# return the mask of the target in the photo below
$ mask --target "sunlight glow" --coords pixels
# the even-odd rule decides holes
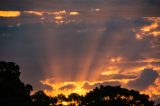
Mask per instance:
[[[142,27],[140,30],[144,32],[148,32],[152,30],[157,28],[159,26],[157,22],[152,23],[151,25]]]
[[[119,62],[123,59],[121,57],[117,57],[115,58],[111,58],[110,61],[114,63],[115,62]]]
[[[24,13],[29,14],[33,14],[39,16],[43,16],[44,12],[42,11],[24,11]]]
[[[73,16],[79,15],[79,12],[74,11],[72,12],[68,13]]]
[[[42,84],[47,85],[53,88],[54,90],[53,91],[45,90],[44,90],[46,94],[51,95],[63,94],[67,96],[68,95],[72,93],[77,93],[81,95],[84,95],[87,91],[87,90],[83,88],[83,86],[85,82],[70,82],[56,83],[51,83],[50,84],[49,79],[48,79],[44,81],[41,81]],[[67,88],[67,85],[70,85],[71,84],[76,87],[73,88]],[[63,87],[66,86],[66,88],[62,89],[61,88]]]
[[[53,17],[57,20],[62,20],[64,18],[61,16],[60,16]]]
[[[101,75],[106,75],[117,74],[118,72],[114,70],[112,71],[106,71],[101,73]]]
[[[21,12],[19,11],[0,11],[0,17],[7,17],[5,18],[10,17],[17,17],[21,15]]]

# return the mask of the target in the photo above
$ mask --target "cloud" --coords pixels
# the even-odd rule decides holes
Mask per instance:
[[[151,22],[150,23],[149,25],[145,25],[143,26],[139,29],[138,30],[136,33],[137,40],[138,39],[143,39],[145,37],[149,37],[147,36],[152,37],[159,37],[160,36],[160,32],[159,28],[160,24],[160,17],[148,17],[143,19],[147,22]]]
[[[154,84],[155,80],[159,77],[159,75],[155,70],[149,69],[144,69],[141,73],[139,77],[136,79],[128,82],[128,86],[132,88],[134,88],[139,90],[143,90],[150,86],[151,85],[156,85]]]
[[[109,79],[107,80],[112,79],[118,80],[125,79],[134,79],[138,76],[135,75],[127,74],[112,74],[108,75],[100,75],[98,79],[99,80],[106,80]]]
[[[65,85],[59,88],[59,90],[70,90],[75,88],[76,86],[73,84],[67,84],[69,85]]]
[[[101,85],[105,86],[109,85],[114,86],[121,85],[120,82],[116,81],[105,81],[103,82],[96,82],[92,84],[93,83],[86,82],[83,86],[84,89],[86,89],[90,90],[96,88],[94,87],[99,87]]]
[[[19,11],[0,11],[0,17],[7,17],[5,18],[12,17],[17,17],[21,15],[21,12]]]
[[[160,1],[158,0],[147,0],[146,1],[149,5],[160,6]],[[145,0],[144,0],[144,1],[145,1]]]

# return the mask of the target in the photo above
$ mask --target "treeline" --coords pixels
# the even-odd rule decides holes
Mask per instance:
[[[39,91],[31,95],[31,91],[33,90],[32,86],[29,84],[25,84],[19,79],[20,75],[19,66],[17,65],[13,62],[9,62],[1,61],[0,64],[0,106],[64,106],[62,105],[71,106],[160,106],[160,105],[155,105],[154,102],[149,100],[149,96],[148,95],[140,94],[138,91],[125,89],[118,86],[112,87],[114,86],[103,86],[97,87],[88,93],[84,96],[82,96],[76,93],[72,93],[66,97],[66,96],[62,94],[58,94],[58,95],[54,97],[48,96],[42,91]]]

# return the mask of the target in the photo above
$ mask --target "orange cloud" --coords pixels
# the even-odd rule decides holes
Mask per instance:
[[[57,20],[62,20],[64,18],[61,16],[60,16],[53,17]]]
[[[159,22],[155,22],[150,25],[145,26],[140,29],[141,31],[145,32],[149,32],[154,29],[155,29],[159,26],[158,23]]]
[[[111,58],[111,62],[119,62],[123,59],[121,57],[117,57],[115,58]]]
[[[160,87],[159,89],[160,82],[160,78],[159,78],[155,81],[155,85],[154,86],[150,86],[146,89],[143,91],[140,92],[146,94],[147,94],[151,97],[150,98],[154,99],[158,99],[154,97],[157,96],[159,96],[160,94]]]
[[[67,24],[72,22],[76,22],[76,20],[72,18],[69,17],[72,16],[76,16],[80,14],[80,12],[76,11],[68,11],[64,10],[61,10],[57,11],[25,11],[22,13],[26,14],[30,15],[28,14],[34,15],[40,17],[41,20],[46,21],[55,22],[57,24]]]
[[[79,15],[79,12],[75,11],[71,11],[73,12],[68,13],[73,16],[78,15]]]
[[[133,28],[132,27],[132,31],[136,33],[136,38],[138,39],[142,39],[146,36],[151,36],[156,37],[160,36],[160,29],[159,31],[160,23],[160,17],[144,17],[144,20],[147,22],[151,22],[151,24],[149,25],[142,26],[139,31],[135,32],[137,31]]]
[[[44,12],[42,11],[24,11],[24,13],[28,14],[32,14],[40,16],[43,16]]]
[[[21,15],[21,12],[19,11],[0,11],[0,17],[17,17]]]
[[[53,88],[53,90],[49,90],[45,89],[44,92],[49,95],[54,96],[58,94],[63,94],[67,96],[68,95],[72,93],[77,93],[81,95],[85,95],[88,92],[94,88],[99,86],[102,85],[113,85],[113,86],[122,84],[122,85],[129,81],[125,79],[119,80],[111,80],[95,81],[79,81],[67,82],[63,82],[55,83],[57,82],[53,83],[52,81],[49,81],[53,79],[45,79],[47,80],[43,80],[39,81],[44,85],[47,85]]]
[[[53,95],[62,94],[66,95],[66,96],[72,93],[77,93],[81,95],[84,95],[87,91],[87,90],[83,88],[84,82],[69,82],[55,83],[51,83],[50,79],[45,79],[47,80],[41,81],[42,84],[51,86],[53,89],[52,91],[45,89],[47,90],[44,90],[45,93],[49,95]]]

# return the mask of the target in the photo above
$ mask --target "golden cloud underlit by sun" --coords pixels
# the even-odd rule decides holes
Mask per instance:
[[[24,11],[25,14],[31,14],[39,16],[43,16],[45,14],[58,16],[67,15],[75,16],[81,14],[79,12],[75,11],[71,11],[69,12],[65,10],[62,10],[58,11]]]
[[[112,63],[113,62],[119,62],[123,59],[120,57],[115,57],[117,58],[112,58],[110,59]]]
[[[53,17],[57,20],[62,20],[64,18],[61,16],[60,16]]]
[[[151,25],[142,27],[141,30],[144,32],[148,32],[152,30],[157,28],[159,26],[157,22],[152,23]]]
[[[138,39],[142,39],[147,36],[157,37],[160,36],[160,29],[159,31],[160,23],[160,17],[144,17],[144,20],[147,22],[151,22],[151,24],[147,25],[141,27],[139,31],[135,32],[137,31],[133,28],[132,27],[132,31],[136,33],[136,38]]]
[[[69,14],[75,16],[75,15],[79,15],[79,12],[73,11],[74,12],[70,12]]]
[[[42,11],[24,11],[24,13],[29,14],[33,14],[39,16],[43,16],[44,12]]]
[[[42,80],[40,81],[43,85],[47,85],[51,87],[52,89],[53,90],[49,90],[45,89],[44,92],[48,95],[52,96],[56,96],[58,94],[63,94],[67,96],[68,95],[72,93],[77,93],[81,95],[84,95],[91,90],[93,90],[89,88],[85,88],[84,86],[87,82],[90,86],[94,87],[96,87],[94,86],[98,84],[98,85],[101,84],[106,84],[103,82],[116,82],[116,81],[120,82],[121,86],[123,87],[127,87],[127,83],[132,80],[135,80],[133,79],[110,79],[104,80],[88,81],[80,81],[64,82],[55,82],[55,80],[51,78],[52,79],[48,78],[46,80]],[[143,91],[140,92],[143,93],[150,95],[153,99],[153,95],[158,94],[160,93],[159,89],[158,91],[158,86],[157,88],[152,86],[149,87]],[[152,65],[141,67],[127,71],[128,72],[124,71],[127,72],[122,74],[125,75],[123,74],[127,75],[132,74],[133,76],[133,73],[138,76],[140,72],[140,70],[144,70],[142,69],[149,67],[147,68],[152,68]],[[101,75],[107,75],[109,76],[113,74],[117,74],[119,73],[118,69],[117,71],[115,71],[116,67],[113,67],[109,66],[111,67],[106,68],[110,70],[107,70],[102,72]],[[151,62],[156,61],[153,59],[146,59],[148,60],[144,60],[144,62]],[[155,84],[157,85],[160,84],[160,79],[158,80],[157,80]],[[160,70],[159,67],[154,67],[153,65],[154,69],[155,69],[159,71]],[[72,86],[67,86],[69,85],[74,85]],[[127,73],[130,72],[132,73]],[[62,88],[64,89],[61,89]]]
[[[146,94],[148,94],[152,99],[156,99],[153,97],[156,95],[160,95],[160,90],[158,85],[160,85],[160,78],[159,78],[155,81],[155,85],[153,86],[149,86],[148,89],[147,89],[143,91],[140,92]]]
[[[117,74],[117,72],[113,71],[105,71],[107,72],[102,72],[101,75],[106,75]]]
[[[45,85],[47,85],[53,88],[53,90],[44,90],[45,93],[49,95],[53,95],[62,94],[66,95],[66,96],[72,93],[77,93],[81,95],[84,95],[87,91],[87,90],[83,88],[83,86],[85,82],[70,82],[56,83],[52,83],[51,84],[50,79],[46,79],[48,80],[40,81],[40,82]],[[71,88],[67,88],[61,89],[61,87],[66,86],[68,85],[72,85],[75,87]]]
[[[25,14],[31,14],[39,16],[43,16],[44,14],[53,15],[65,15],[66,13],[66,11],[64,10],[62,11],[24,11]]]
[[[21,15],[21,12],[19,11],[0,11],[0,17],[7,17],[5,18],[10,17],[17,17]]]
[[[56,96],[58,94],[63,94],[67,96],[72,93],[77,93],[81,95],[84,95],[91,90],[93,89],[89,87],[90,88],[85,88],[85,85],[86,83],[90,85],[89,86],[93,87],[98,84],[98,85],[101,84],[103,85],[104,82],[108,82],[109,83],[119,81],[121,82],[122,86],[128,82],[130,80],[126,79],[117,80],[111,79],[111,80],[95,81],[91,81],[93,82],[87,81],[78,81],[68,82],[54,83],[51,81],[49,80],[51,79],[45,79],[47,80],[43,80],[39,81],[44,85],[47,85],[51,87],[52,89],[53,90],[49,90],[45,89],[44,92],[48,95],[52,96]],[[73,87],[70,87],[70,85],[73,85]]]
[[[40,17],[40,18],[43,22],[46,21],[55,22],[57,24],[65,24],[73,22],[75,22],[75,20],[70,18],[69,16],[76,16],[80,14],[80,12],[76,11],[68,11],[64,10],[60,10],[58,11],[23,11],[24,14],[30,15],[34,15]]]

